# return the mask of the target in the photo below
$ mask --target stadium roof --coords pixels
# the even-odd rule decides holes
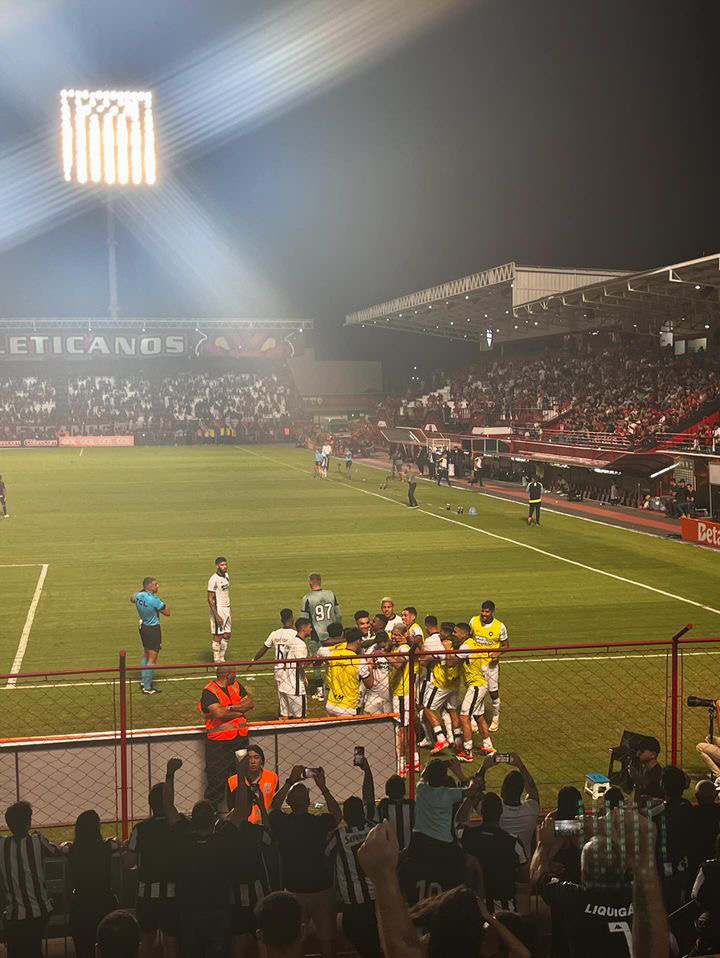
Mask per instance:
[[[504,342],[561,333],[610,328],[656,334],[663,328],[683,337],[703,336],[711,325],[720,321],[720,254],[640,272],[591,269],[560,269],[520,266],[511,262],[348,314],[344,324],[390,328],[429,335],[487,343],[488,330],[492,330],[491,342]]]
[[[153,329],[212,328],[219,327],[228,329],[272,331],[296,331],[300,332],[312,330],[314,326],[313,320],[289,318],[280,319],[200,317],[128,317],[116,318],[89,316],[67,317],[29,317],[0,317],[0,330],[18,329],[23,330],[40,328],[46,330],[76,329],[80,327],[88,326],[99,330],[143,330],[147,327]]]

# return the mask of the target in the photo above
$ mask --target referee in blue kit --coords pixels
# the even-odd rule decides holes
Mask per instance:
[[[164,601],[157,596],[159,585],[155,577],[144,577],[142,590],[129,597],[131,601],[135,606],[140,618],[139,632],[144,651],[142,677],[142,693],[150,695],[161,691],[153,687],[153,678],[154,672],[151,666],[157,661],[162,639],[159,614],[169,617],[170,613]]]

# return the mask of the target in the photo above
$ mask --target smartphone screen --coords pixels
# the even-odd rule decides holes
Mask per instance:
[[[364,747],[359,746],[354,748],[354,754],[353,763],[356,767],[362,765],[364,758]]]
[[[303,779],[314,779],[320,769],[316,767],[305,767],[303,773]]]
[[[496,764],[512,764],[512,754],[508,753],[495,753],[494,759]]]
[[[559,836],[578,836],[583,834],[583,822],[578,818],[570,820],[555,820],[555,834]]]

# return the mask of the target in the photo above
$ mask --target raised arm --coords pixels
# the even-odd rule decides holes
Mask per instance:
[[[535,883],[545,874],[549,872],[553,856],[561,842],[555,834],[555,823],[552,815],[548,815],[541,824],[538,831],[538,843],[530,865],[530,880]]]
[[[456,829],[466,824],[484,791],[485,787],[484,781],[476,777],[466,792],[465,796],[456,813],[455,819]]]
[[[358,852],[358,861],[376,888],[376,911],[384,958],[423,958],[424,953],[416,930],[413,925],[407,905],[402,895],[397,875],[397,865],[399,852],[396,832],[389,822],[383,822],[373,828]]]
[[[294,766],[289,777],[281,788],[276,793],[271,803],[271,811],[281,811],[288,793],[291,787],[302,779],[304,766]]]
[[[366,806],[370,805],[375,807],[375,796],[374,781],[370,765],[366,757],[363,758],[361,767],[364,773],[362,791],[362,796],[363,802]]]
[[[319,767],[315,780],[325,800],[326,806],[329,813],[335,820],[338,825],[341,821],[343,816],[339,805],[329,790],[326,784],[324,769]]]
[[[233,797],[232,807],[224,819],[236,827],[247,820],[252,806],[252,796],[246,782],[248,767],[248,758],[246,754],[240,759],[235,755],[235,768],[237,780],[237,785]]]
[[[165,817],[169,825],[173,825],[180,820],[180,816],[175,806],[174,799],[174,777],[176,772],[181,768],[183,763],[181,759],[177,758],[172,758],[168,760],[166,768],[166,777],[163,786],[163,808]]]
[[[524,786],[529,798],[535,801],[539,804],[540,799],[538,790],[535,782],[532,776],[520,758],[516,753],[512,753],[513,759],[513,763],[523,776]]]

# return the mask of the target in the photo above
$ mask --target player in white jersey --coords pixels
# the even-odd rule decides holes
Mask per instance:
[[[257,661],[263,657],[270,648],[274,648],[276,661],[274,669],[279,701],[279,718],[305,718],[307,714],[307,688],[303,664],[285,660],[290,660],[307,658],[308,652],[306,641],[312,630],[310,621],[305,618],[298,618],[293,627],[293,611],[287,608],[280,611],[282,627],[270,633],[252,660]]]
[[[231,634],[231,612],[229,588],[228,566],[227,558],[220,556],[215,559],[216,571],[209,579],[207,589],[207,598],[210,611],[210,623],[212,639],[213,662],[224,662],[227,649]]]
[[[365,714],[388,714],[392,712],[392,695],[389,685],[389,679],[394,669],[385,657],[379,657],[374,659],[367,659],[366,662],[374,677],[373,687],[365,694],[363,709]],[[382,630],[375,633],[375,643],[366,650],[370,654],[375,654],[383,652],[389,652],[391,648],[391,639],[387,632]]]
[[[403,624],[402,617],[395,612],[394,603],[393,598],[386,596],[381,599],[381,613],[386,617],[387,621],[385,629],[390,636],[394,627]]]
[[[323,478],[327,478],[330,459],[332,452],[332,446],[327,440],[323,445],[321,450],[323,457]]]

